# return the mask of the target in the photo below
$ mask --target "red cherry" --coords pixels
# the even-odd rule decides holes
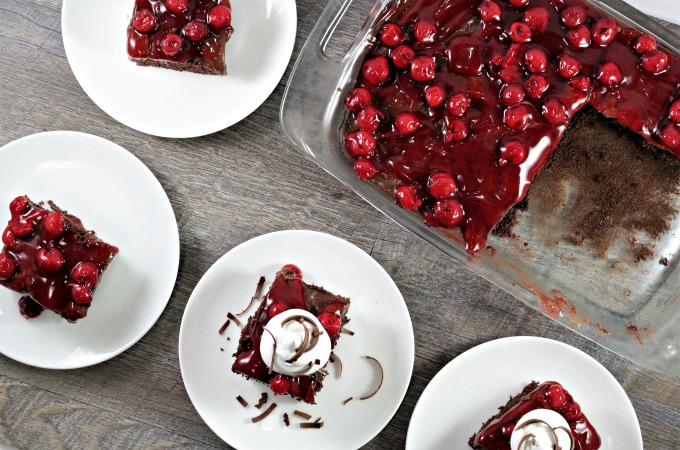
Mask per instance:
[[[363,80],[367,85],[376,86],[386,81],[389,76],[389,61],[383,56],[377,56],[368,60],[363,64],[362,69]]]
[[[470,100],[468,96],[463,92],[459,92],[451,96],[448,101],[446,107],[447,110],[451,115],[459,117],[465,114],[469,108],[470,104]]]
[[[634,45],[635,52],[639,55],[643,55],[651,52],[657,50],[657,42],[653,36],[644,34],[644,35],[639,36]]]
[[[92,293],[86,286],[80,285],[74,285],[71,289],[71,295],[75,302],[79,304],[86,304],[91,303],[93,298]]]
[[[63,266],[65,262],[63,255],[59,251],[55,249],[50,247],[51,248],[40,248],[37,253],[36,257],[36,261],[38,266],[42,271],[49,272],[55,272],[60,270]]]
[[[586,18],[586,12],[584,8],[580,6],[572,6],[564,9],[561,14],[562,20],[565,26],[570,28],[574,28],[584,23]]]
[[[268,315],[270,319],[285,311],[289,309],[285,302],[279,301],[277,301],[272,303],[269,307],[268,311]]]
[[[398,115],[395,120],[395,127],[397,131],[402,134],[410,134],[414,133],[420,127],[421,121],[414,114],[408,113],[403,113]]]
[[[272,378],[269,383],[269,386],[272,392],[277,395],[282,395],[287,394],[291,387],[291,382],[285,375],[278,374]]]
[[[680,99],[676,99],[671,105],[669,109],[669,119],[677,123],[680,123]]]
[[[18,196],[11,202],[9,207],[10,211],[13,215],[18,214],[23,214],[27,210],[28,206],[28,196]]]
[[[502,81],[509,84],[512,83],[516,83],[520,82],[523,76],[521,71],[518,65],[514,65],[507,67],[505,67],[501,70],[499,75]]]
[[[415,24],[413,30],[414,37],[421,43],[425,44],[434,42],[437,32],[438,31],[436,25],[428,21],[424,20],[418,20]]]
[[[514,431],[515,425],[514,423],[507,423],[502,426],[501,429],[502,434],[507,437],[510,437]]]
[[[329,337],[333,337],[339,333],[341,328],[341,320],[339,316],[333,313],[323,312],[317,316],[317,318],[329,335]]]
[[[377,173],[377,169],[374,163],[367,159],[359,159],[355,164],[354,168],[355,172],[360,179],[364,180],[373,178]]]
[[[89,288],[96,286],[99,276],[99,272],[96,265],[90,262],[79,262],[71,271],[70,276],[76,283],[81,284]]]
[[[618,85],[622,80],[622,74],[620,68],[615,63],[611,62],[606,62],[601,65],[597,76],[597,80],[601,83],[610,86]]]
[[[43,225],[45,229],[51,236],[56,237],[60,235],[65,231],[66,227],[66,222],[63,214],[59,212],[51,212],[47,214],[43,220]]]
[[[349,155],[355,158],[362,156],[368,156],[375,149],[376,141],[372,134],[363,130],[357,130],[349,133],[346,138],[346,149]]]
[[[162,39],[161,44],[161,49],[163,53],[169,56],[173,56],[177,54],[182,49],[183,40],[181,36],[175,33],[169,33]]]
[[[200,41],[204,39],[208,36],[209,32],[209,28],[205,23],[197,21],[191,21],[183,28],[183,32],[188,39],[195,42]]]
[[[515,131],[521,131],[527,127],[532,118],[532,114],[527,106],[523,104],[519,104],[508,107],[505,111],[504,116],[504,122],[507,127]]]
[[[546,70],[548,63],[548,54],[544,50],[536,48],[528,50],[524,57],[525,63],[530,72],[535,73],[543,72]]]
[[[680,148],[680,129],[677,124],[669,123],[665,128],[660,131],[659,135],[659,139],[662,144],[667,147],[674,150]]]
[[[546,395],[549,405],[553,410],[560,410],[564,406],[567,401],[567,398],[563,389],[563,388],[557,385],[554,385],[547,389]]]
[[[610,44],[614,39],[617,33],[618,29],[617,25],[614,20],[607,18],[601,18],[596,21],[592,28],[592,38],[595,43],[602,46]]]
[[[425,98],[427,103],[430,107],[435,108],[441,106],[445,102],[446,98],[446,94],[443,88],[437,85],[428,86],[425,91]]]
[[[530,27],[526,24],[522,22],[513,22],[510,26],[507,33],[511,40],[516,43],[525,43],[530,41],[532,33]]]
[[[457,36],[450,40],[446,49],[447,65],[449,70],[456,74],[466,76],[472,76],[482,74],[484,68],[485,60],[483,43],[476,38],[468,36]]]
[[[554,125],[560,125],[565,124],[568,120],[568,114],[565,107],[559,99],[555,98],[550,98],[544,102],[542,109],[542,114],[544,118],[549,124]]]
[[[524,89],[521,85],[517,84],[511,84],[506,86],[501,93],[501,99],[505,105],[510,105],[515,104],[520,102],[524,99],[525,95]]]
[[[650,73],[657,74],[662,72],[668,68],[669,64],[669,59],[667,54],[663,52],[656,50],[646,54],[642,57],[641,64],[644,70]]]
[[[525,6],[529,4],[529,0],[509,0],[510,4],[513,6],[517,7],[521,7]]]
[[[438,200],[434,205],[434,215],[441,225],[447,227],[455,227],[459,225],[463,217],[463,209],[461,205],[457,200],[452,199]]]
[[[565,404],[562,409],[562,415],[567,421],[572,422],[581,419],[582,415],[580,406],[577,402],[571,401]]]
[[[148,33],[156,29],[158,25],[158,18],[153,12],[148,9],[140,9],[132,20],[133,27],[139,32],[142,33]]]
[[[457,141],[458,142],[463,141],[467,137],[468,133],[468,128],[467,124],[463,119],[457,118],[447,118],[445,137],[445,142]]]
[[[535,99],[540,98],[545,92],[549,88],[549,83],[546,77],[542,75],[538,74],[531,74],[524,83],[524,88],[528,96]]]
[[[6,280],[12,277],[15,272],[17,267],[13,257],[9,253],[3,252],[0,255],[0,279]]]
[[[287,264],[282,267],[281,272],[284,272],[287,278],[296,278],[301,279],[303,278],[303,274],[300,268],[297,266],[293,264]]]
[[[492,0],[484,0],[480,5],[478,10],[480,17],[483,21],[488,23],[501,20],[501,9],[498,3]]]
[[[408,67],[415,56],[415,52],[411,46],[407,45],[400,45],[393,49],[391,53],[391,57],[394,65],[400,69],[404,69]]]
[[[385,114],[374,106],[373,105],[369,105],[357,114],[356,121],[360,129],[372,132],[378,129],[379,125],[380,127],[381,120],[385,118]]]
[[[433,198],[438,199],[446,199],[452,197],[455,193],[457,189],[457,186],[452,176],[446,172],[435,172],[429,177],[427,185],[428,191]]]
[[[419,188],[413,185],[399,185],[395,190],[395,197],[397,202],[402,208],[410,210],[417,208],[421,205],[423,200]]]
[[[404,34],[401,28],[397,25],[393,23],[387,23],[383,25],[380,37],[381,42],[388,47],[393,47],[401,43],[405,38]]]
[[[232,18],[232,13],[230,9],[226,6],[222,5],[217,5],[211,9],[208,15],[208,24],[215,29],[219,29],[230,26]]]
[[[435,75],[435,60],[431,57],[422,55],[414,58],[411,63],[410,68],[410,74],[412,78],[416,81],[421,82],[426,82],[434,79]]]
[[[13,234],[20,237],[26,236],[33,231],[33,220],[25,221],[12,220],[9,222],[9,226]]]
[[[345,99],[345,105],[348,110],[354,113],[359,112],[371,103],[371,94],[369,90],[360,86],[359,88],[356,88],[349,92]]]
[[[589,90],[591,86],[591,82],[589,77],[583,76],[579,76],[570,80],[569,83],[573,88],[585,91]]]
[[[589,46],[591,42],[591,33],[589,27],[582,25],[578,27],[567,31],[567,40],[570,45],[575,48],[585,48]]]
[[[560,75],[565,78],[571,78],[578,74],[581,68],[581,64],[579,60],[570,54],[568,53],[563,53],[558,57],[557,66],[557,70]]]
[[[511,140],[501,146],[500,151],[499,166],[503,167],[509,164],[519,165],[526,160],[527,154],[527,148],[525,144],[517,140]]]
[[[10,227],[8,226],[4,231],[2,235],[2,241],[9,249],[13,249],[16,245],[17,244],[17,240],[16,235],[12,232]]]
[[[181,14],[185,12],[189,4],[189,0],[166,0],[166,9],[176,14]]]
[[[529,25],[532,30],[537,32],[541,32],[545,30],[548,24],[550,15],[548,11],[544,8],[539,6],[535,6],[526,10],[523,16],[523,21]]]

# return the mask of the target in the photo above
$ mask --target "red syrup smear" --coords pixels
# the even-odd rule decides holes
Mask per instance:
[[[285,266],[278,272],[270,289],[264,297],[262,302],[256,313],[249,319],[247,325],[242,331],[235,362],[232,367],[234,371],[268,384],[275,376],[280,375],[290,382],[289,394],[308,403],[315,403],[315,393],[321,388],[321,384],[314,375],[292,377],[274,372],[270,374],[267,364],[263,361],[260,351],[260,342],[266,325],[270,319],[269,312],[272,305],[277,302],[276,309],[280,312],[290,309],[300,309],[308,311],[316,316],[325,313],[335,314],[342,317],[347,307],[348,302],[335,296],[330,296],[325,299],[310,296],[308,291],[313,288],[302,281],[302,273],[298,267],[289,264]],[[331,336],[332,347],[336,343],[339,335]],[[285,309],[281,309],[281,303],[285,305]]]
[[[38,317],[44,308],[54,311],[69,321],[74,322],[86,316],[92,300],[92,296],[106,267],[118,252],[118,248],[102,241],[91,235],[85,235],[76,229],[83,230],[81,221],[71,215],[65,222],[65,230],[56,237],[47,230],[44,221],[49,211],[29,201],[27,197],[18,197],[12,204],[25,204],[26,208],[16,212],[10,206],[11,218],[3,234],[4,247],[0,255],[3,259],[8,258],[13,262],[15,269],[10,277],[0,278],[0,285],[28,295],[21,298],[19,304],[21,314],[27,318]],[[39,264],[39,254],[47,249],[56,250],[63,259],[63,265],[57,270],[51,270]],[[88,263],[94,272],[87,275],[88,281],[78,276],[74,270],[78,266],[82,267],[81,263]],[[74,288],[86,290],[85,296],[91,301],[75,300]],[[25,235],[19,237],[15,232]]]
[[[226,0],[185,0],[186,8],[183,13],[177,14],[166,7],[168,0],[136,0],[133,17],[128,28],[128,54],[131,59],[148,60],[168,63],[197,63],[215,73],[220,74],[226,74],[225,47],[233,31],[231,25],[221,22],[215,27],[215,22],[211,22],[210,15],[213,8],[217,6],[223,6],[231,11],[230,2]],[[150,32],[139,32],[134,25],[134,18],[143,10],[152,11],[156,18],[157,24]],[[185,28],[190,22],[198,22],[206,26],[207,33],[203,39],[193,40],[188,37]],[[163,41],[169,34],[176,34],[180,38],[176,41],[177,47],[166,44],[164,51]],[[173,2],[181,5],[182,0]]]
[[[509,448],[510,437],[514,428],[522,417],[529,412],[541,408],[554,410],[564,417],[568,423],[575,440],[575,450],[597,450],[601,444],[601,439],[592,425],[581,411],[580,405],[574,401],[572,396],[559,383],[552,381],[548,381],[541,384],[525,398],[522,399],[499,418],[494,419],[476,435],[472,446],[477,449],[494,450],[504,450]]]
[[[484,248],[489,234],[511,207],[524,198],[535,175],[547,162],[575,113],[588,102],[605,115],[616,119],[655,145],[680,155],[680,138],[673,140],[680,127],[671,120],[671,103],[680,96],[680,60],[666,51],[669,67],[656,75],[645,71],[643,57],[634,51],[640,32],[617,23],[618,30],[612,42],[600,45],[593,41],[585,48],[573,47],[568,40],[569,28],[563,24],[561,13],[567,6],[580,5],[586,12],[584,27],[595,35],[599,28],[594,25],[602,15],[578,0],[531,0],[527,6],[518,8],[503,0],[492,2],[500,9],[501,21],[483,22],[479,17],[480,0],[414,0],[400,2],[388,21],[399,25],[405,35],[401,44],[411,48],[416,57],[434,57],[432,81],[416,81],[412,74],[414,66],[422,69],[422,60],[410,63],[402,47],[388,47],[379,43],[366,57],[366,61],[382,56],[387,58],[389,73],[381,73],[382,65],[375,65],[367,78],[364,64],[357,86],[367,88],[370,93],[369,105],[352,106],[355,118],[349,120],[348,131],[363,126],[375,139],[375,148],[367,137],[360,152],[348,147],[348,153],[363,163],[355,169],[364,179],[374,173],[409,190],[396,191],[398,203],[423,215],[428,226],[461,227],[468,252],[474,253]],[[441,214],[442,198],[428,189],[428,179],[437,172],[447,173],[454,179],[457,189],[446,201],[462,206],[462,219],[451,220],[451,215]],[[447,102],[435,107],[429,106],[424,95],[427,88],[436,85],[443,89],[447,100],[456,93],[466,93],[471,105],[459,117],[446,110]],[[438,30],[432,42],[420,43],[413,35],[414,24],[424,20],[434,24]],[[420,120],[417,129],[409,134],[395,125],[395,118],[406,111]],[[508,105],[512,100],[502,100],[504,89],[513,83],[525,96],[519,103]],[[580,67],[574,76],[565,67],[558,71],[558,58],[564,54],[574,57]],[[607,70],[598,82],[598,74],[608,61],[615,63],[620,70],[620,81],[615,85],[604,84],[618,75]],[[528,39],[518,36],[513,23],[533,25]],[[366,120],[361,108],[376,107],[385,117],[374,112],[369,116],[380,121]],[[548,55],[543,68],[525,55]],[[525,148],[521,151],[501,153],[503,147]],[[367,172],[364,168],[371,161],[377,170]],[[544,27],[536,24],[536,17],[547,19]],[[508,126],[515,112],[515,130]],[[667,137],[659,138],[668,127]],[[416,78],[424,77],[417,69]]]

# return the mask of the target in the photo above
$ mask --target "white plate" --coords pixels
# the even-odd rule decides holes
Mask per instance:
[[[175,283],[179,261],[179,239],[177,225],[171,205],[161,185],[145,165],[125,149],[105,139],[86,134],[62,131],[31,135],[8,144],[0,150],[0,224],[6,224],[10,217],[8,205],[15,196],[26,194],[34,201],[53,200],[59,206],[81,218],[86,228],[94,230],[101,239],[119,247],[120,251],[102,277],[87,316],[73,325],[50,311],[44,311],[39,317],[28,320],[20,315],[17,301],[22,295],[0,286],[0,353],[23,363],[39,367],[57,369],[77,368],[92,365],[114,357],[134,344],[152,327],[166,306]]]
[[[291,57],[297,28],[296,0],[232,0],[234,34],[227,44],[226,57],[228,76],[211,76],[151,67],[139,67],[127,58],[127,29],[134,5],[134,0],[64,0],[62,10],[62,32],[65,51],[74,74],[83,89],[98,106],[116,120],[138,131],[162,137],[185,138],[206,135],[226,128],[245,118],[265,101],[280,81]]]
[[[509,337],[482,344],[458,356],[444,367],[430,382],[417,403],[409,425],[406,448],[419,450],[449,448],[463,449],[468,448],[468,440],[488,418],[496,414],[499,407],[531,381],[556,381],[562,384],[581,406],[583,411],[602,439],[600,450],[642,450],[642,439],[638,421],[632,405],[623,389],[612,375],[598,362],[583,352],[566,344],[548,339],[535,337]]]
[[[680,24],[680,2],[677,0],[623,0],[643,12],[649,15],[678,24]]]
[[[234,248],[216,262],[201,279],[188,302],[181,325],[179,348],[180,365],[186,389],[196,409],[206,423],[220,438],[239,449],[270,448],[275,441],[278,449],[297,449],[301,448],[347,449],[360,447],[381,431],[396,411],[404,396],[411,376],[414,358],[414,338],[409,314],[399,290],[384,269],[362,250],[337,237],[310,231],[282,231],[257,237]],[[334,293],[351,298],[348,316],[354,336],[343,334],[334,350],[344,364],[341,379],[336,378],[333,364],[314,405],[306,405],[287,396],[274,396],[267,386],[233,373],[231,368],[240,330],[233,322],[222,337],[217,333],[228,312],[237,313],[246,307],[260,276],[266,276],[268,287],[277,271],[288,262],[301,268],[305,282],[320,285]],[[262,392],[268,392],[278,408],[263,421],[253,425],[250,419],[262,412],[253,407]],[[299,429],[300,418],[291,415],[295,408],[324,419],[325,425],[320,429]],[[375,389],[379,376],[379,368],[364,355],[374,356],[382,363],[385,373],[383,386],[373,398],[363,401],[357,399]],[[235,400],[239,394],[251,404],[245,409]],[[285,411],[291,417],[291,427],[286,427],[281,419]],[[256,311],[258,303],[242,316],[243,322]],[[351,396],[356,399],[343,406],[343,401]]]

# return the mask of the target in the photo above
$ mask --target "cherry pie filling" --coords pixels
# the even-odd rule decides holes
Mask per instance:
[[[358,83],[344,101],[350,113],[343,147],[354,161],[356,174],[392,192],[398,206],[419,212],[430,227],[460,228],[468,251],[473,253],[485,247],[488,235],[513,205],[523,200],[536,173],[545,165],[577,110],[588,104],[646,138],[649,142],[680,156],[680,60],[657,45],[654,38],[614,21],[579,0],[398,0],[361,68]]]

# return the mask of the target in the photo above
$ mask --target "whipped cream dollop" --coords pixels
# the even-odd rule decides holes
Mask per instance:
[[[551,450],[556,449],[569,450],[573,449],[574,440],[568,424],[565,418],[557,412],[547,409],[536,409],[525,414],[517,423],[512,433],[510,443],[512,450]]]
[[[279,314],[269,320],[262,335],[260,343],[260,352],[264,363],[275,372],[292,376],[310,375],[326,365],[331,353],[331,341],[327,333],[317,318],[306,310],[298,309],[290,309]]]

